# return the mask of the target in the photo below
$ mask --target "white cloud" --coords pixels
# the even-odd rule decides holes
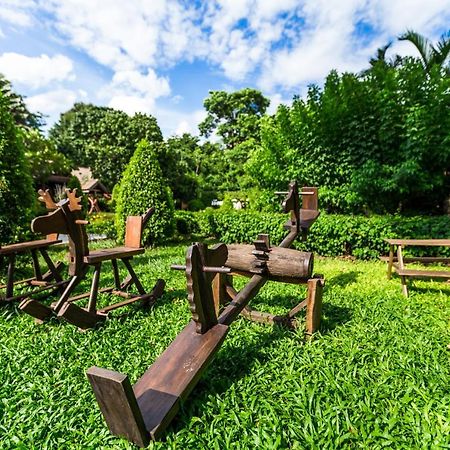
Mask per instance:
[[[414,54],[414,48],[406,43],[399,43],[394,39],[409,27],[435,40],[450,22],[450,0],[415,0],[212,0],[196,2],[181,0],[107,0],[0,0],[0,19],[19,27],[28,27],[33,23],[41,23],[49,30],[58,30],[57,38],[90,56],[95,61],[111,70],[113,74],[109,83],[97,93],[102,102],[131,114],[138,111],[161,115],[162,127],[168,132],[196,131],[197,120],[193,121],[193,115],[159,109],[157,102],[159,98],[172,95],[168,77],[161,76],[161,71],[186,61],[200,60],[225,76],[224,84],[257,86],[273,99],[271,111],[287,92],[298,91],[311,82],[321,83],[331,69],[355,71],[363,70],[376,49],[391,40],[395,42],[389,53]],[[0,56],[0,70],[15,82],[36,89],[54,81],[65,82],[73,78],[73,62],[61,55],[30,58],[13,53]],[[173,92],[172,103],[176,103],[182,92]]]
[[[149,113],[153,113],[155,109],[155,100],[160,97],[168,96],[171,92],[168,79],[164,77],[158,77],[152,69],[148,69],[146,75],[134,70],[129,70],[119,71],[115,73],[110,84],[100,93],[101,97],[109,99],[108,106],[125,111],[129,114],[133,114],[137,112]]]
[[[58,89],[49,91],[36,95],[28,97],[25,100],[27,105],[32,112],[41,112],[46,115],[52,116],[57,113],[70,109],[76,100],[80,97],[84,98],[83,92],[78,92],[67,89]]]
[[[36,3],[31,0],[0,0],[0,19],[10,23],[12,25],[20,27],[28,27],[32,24],[33,20],[32,12],[36,7]]]
[[[71,80],[75,78],[72,61],[64,55],[56,55],[52,57],[45,54],[35,57],[31,57],[16,53],[3,53],[0,57],[0,71],[11,81],[33,89],[41,88],[56,81]]]
[[[174,135],[181,135],[184,133],[189,133],[197,136],[199,132],[198,128],[198,124],[203,121],[206,116],[205,110],[201,109],[190,112],[183,112],[171,109],[157,107],[153,113],[156,118],[164,136],[167,137]]]

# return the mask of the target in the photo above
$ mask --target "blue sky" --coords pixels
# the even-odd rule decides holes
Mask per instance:
[[[46,113],[49,126],[77,100],[121,109],[130,114],[138,111],[154,114],[165,136],[185,132],[197,133],[197,125],[204,117],[203,101],[209,90],[234,90],[249,86],[259,89],[271,100],[271,112],[281,103],[289,103],[295,94],[304,96],[308,83],[321,83],[331,69],[357,71],[364,69],[378,48],[393,39],[392,53],[416,54],[409,43],[394,41],[397,36],[409,27],[435,40],[450,27],[450,0],[213,0],[207,1],[167,0],[0,0],[0,72],[11,80],[16,91],[26,96],[29,109]]]

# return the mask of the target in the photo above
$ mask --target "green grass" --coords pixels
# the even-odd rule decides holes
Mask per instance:
[[[164,442],[150,444],[151,448],[202,449],[255,448],[329,449],[338,448],[450,448],[450,353],[446,346],[450,343],[450,287],[443,283],[417,282],[408,299],[402,297],[399,278],[387,281],[384,263],[317,258],[315,270],[326,277],[322,326],[313,341],[304,342],[302,329],[295,332],[249,322],[241,318],[234,323],[223,346],[167,432]],[[127,373],[133,383],[170,343],[189,320],[184,273],[167,270],[171,263],[183,263],[185,246],[179,245],[149,251],[135,260],[135,267],[144,285],[150,288],[158,276],[167,280],[167,293],[154,308],[147,310],[134,306],[115,312],[114,317],[96,330],[81,332],[71,325],[54,321],[41,326],[35,325],[32,318],[9,306],[0,309],[0,449],[135,448],[126,441],[110,435],[101,415],[85,375],[86,368],[95,365]],[[278,313],[283,312],[304,295],[304,287],[269,283],[251,305],[257,308]],[[112,282],[112,273],[105,265],[103,286]]]

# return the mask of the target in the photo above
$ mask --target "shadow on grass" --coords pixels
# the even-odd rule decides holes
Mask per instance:
[[[326,280],[326,286],[328,286],[332,287],[336,285],[340,287],[344,287],[350,284],[357,282],[358,276],[362,273],[359,271],[350,271],[352,272],[348,272],[342,273],[331,278]]]
[[[320,326],[320,330],[321,334],[326,334],[333,330],[339,326],[351,320],[352,316],[352,310],[349,308],[335,305],[330,303],[324,302],[322,308],[322,318]]]

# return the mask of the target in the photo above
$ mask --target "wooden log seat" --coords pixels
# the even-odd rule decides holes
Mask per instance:
[[[294,249],[278,247],[271,247],[269,252],[267,252],[268,258],[266,262],[267,276],[268,280],[292,283],[303,283],[312,276],[314,260],[313,253],[309,252],[302,252]],[[225,266],[231,268],[233,272],[250,277],[255,273],[253,272],[257,258],[254,253],[255,249],[255,245],[239,244],[227,245],[228,255]]]

